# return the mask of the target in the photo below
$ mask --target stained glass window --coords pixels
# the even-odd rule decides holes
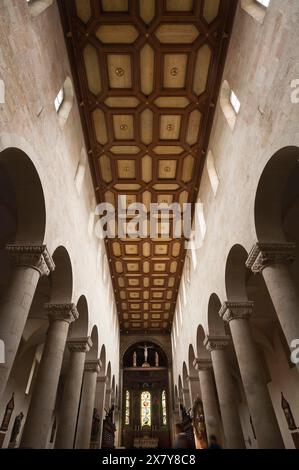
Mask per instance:
[[[166,399],[166,393],[164,389],[162,392],[162,423],[163,425],[167,425],[167,416]]]
[[[141,426],[151,426],[151,393],[148,391],[143,391],[141,395]]]
[[[125,397],[125,425],[129,425],[130,423],[130,393],[127,389]]]

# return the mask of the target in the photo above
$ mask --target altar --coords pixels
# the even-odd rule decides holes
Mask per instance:
[[[150,449],[158,447],[159,439],[155,437],[145,436],[141,437],[136,437],[133,442],[134,448]]]

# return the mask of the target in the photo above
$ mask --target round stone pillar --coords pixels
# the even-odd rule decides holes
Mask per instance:
[[[26,448],[42,449],[46,448],[50,426],[55,406],[57,390],[65,346],[70,323],[79,317],[75,304],[46,304],[45,308],[48,312],[50,322],[44,349],[37,375],[34,390],[32,395],[21,441],[21,447]]]
[[[0,365],[0,399],[4,391],[14,362],[27,319],[38,282],[41,276],[47,275],[54,270],[55,266],[53,261],[49,254],[45,245],[7,245],[6,249],[9,253],[15,267],[9,287],[1,300],[0,311],[0,339],[3,340],[5,348],[5,363]]]
[[[189,388],[183,388],[183,400],[184,406],[187,412],[190,410],[191,406],[191,400],[190,395]]]
[[[97,435],[95,443],[95,444],[99,449],[101,447],[102,437],[103,420],[105,415],[105,402],[106,390],[107,378],[104,374],[104,376],[99,375],[97,378],[96,392],[95,399],[95,407],[97,411],[99,418],[99,426]]]
[[[230,323],[230,328],[243,384],[249,410],[250,410],[259,448],[264,449],[280,449],[285,447],[282,438],[276,417],[260,363],[259,355],[253,338],[249,321],[253,308],[253,302],[225,302],[220,310],[220,314],[224,320]]]
[[[235,392],[226,352],[226,348],[229,343],[229,337],[225,336],[222,337],[218,336],[207,336],[204,343],[208,351],[210,351],[212,360],[216,386],[219,402],[226,445],[225,447],[229,449],[240,449],[245,448],[245,444],[237,405]]]
[[[81,388],[86,354],[92,346],[91,338],[72,338],[67,343],[70,353],[68,367],[62,397],[60,409],[60,417],[55,444],[55,448],[60,449],[72,449],[74,445],[74,441],[78,411],[79,407]]]
[[[274,306],[283,331],[289,346],[291,346],[292,341],[299,338],[299,298],[297,290],[293,283],[289,270],[289,264],[294,261],[295,255],[296,245],[292,243],[278,244],[268,243],[270,244],[261,243],[257,243],[252,249],[245,265],[255,273],[262,273],[264,279]],[[297,364],[297,369],[299,372],[299,364]]]
[[[202,397],[201,396],[200,384],[198,376],[197,377],[193,376],[188,376],[187,379],[189,387],[189,391],[191,400],[191,405],[193,408],[194,403],[197,399],[198,398]]]
[[[95,402],[95,398],[97,379],[98,374],[100,370],[100,364],[99,360],[89,360],[91,361],[86,361],[84,374],[79,416],[77,431],[76,442],[76,449],[90,449],[90,444],[93,416]]]
[[[208,443],[210,443],[210,436],[215,435],[220,442],[222,434],[221,429],[221,421],[219,413],[218,405],[215,386],[212,371],[212,362],[208,360],[195,359],[194,364],[195,368],[199,371],[199,378],[203,405],[206,428],[207,433]]]

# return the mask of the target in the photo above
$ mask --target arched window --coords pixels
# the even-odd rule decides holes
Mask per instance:
[[[262,24],[264,20],[267,10],[267,9],[270,5],[270,0],[241,0],[241,6],[244,11],[245,11],[257,21]]]
[[[40,14],[50,6],[53,4],[53,0],[27,0],[28,5],[30,13],[33,17],[37,16]]]
[[[218,174],[216,169],[214,157],[212,152],[211,149],[208,153],[207,160],[207,169],[209,178],[214,195],[216,195],[218,189],[219,183],[219,179]]]
[[[147,426],[151,426],[151,393],[148,391],[143,391],[141,394],[141,425],[142,427]]]
[[[231,130],[235,130],[234,129],[236,122],[237,116],[240,110],[241,104],[238,98],[235,93],[231,88],[228,82],[225,80],[222,85],[221,89],[220,98],[220,104],[221,108]]]
[[[82,148],[79,161],[77,167],[75,177],[75,185],[78,193],[80,196],[82,188],[85,175],[86,171],[86,166],[87,158],[86,149]]]
[[[162,392],[161,402],[162,404],[162,425],[167,425],[167,414],[166,397],[166,392],[164,389]]]
[[[129,425],[130,423],[130,393],[127,389],[125,397],[125,425]]]
[[[56,110],[61,128],[63,128],[67,120],[71,110],[73,102],[74,94],[73,86],[71,79],[67,77],[63,85],[59,91],[54,101],[55,110]]]

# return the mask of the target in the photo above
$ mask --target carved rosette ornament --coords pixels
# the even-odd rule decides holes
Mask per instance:
[[[208,370],[212,368],[212,361],[208,359],[201,359],[196,358],[193,362],[193,367],[197,370]]]
[[[204,341],[204,344],[206,348],[209,352],[211,352],[215,350],[224,350],[228,345],[230,341],[230,337],[225,335],[221,336],[207,336]]]
[[[64,321],[70,323],[71,323],[77,319],[78,319],[79,315],[78,311],[75,305],[76,304],[71,303],[61,304],[47,303],[44,307],[48,313],[48,317],[50,321]]]
[[[249,254],[248,258],[246,262],[246,267],[250,269],[255,273],[260,273],[268,266],[276,264],[292,263],[295,258],[296,244],[292,243],[256,243],[253,247]]]
[[[77,352],[88,353],[91,348],[93,344],[91,339],[92,338],[89,337],[85,338],[70,338],[67,342],[68,349],[72,352]]]
[[[221,316],[224,321],[228,322],[239,319],[248,320],[252,314],[254,305],[254,302],[250,301],[245,301],[243,302],[224,302],[219,312],[220,318]]]
[[[99,373],[102,366],[102,364],[100,360],[87,360],[85,363],[84,370],[88,372],[94,372]]]
[[[6,244],[6,249],[9,254],[12,261],[15,266],[29,267],[38,271],[41,276],[48,276],[55,268],[55,264],[47,249],[46,245],[20,244]]]

